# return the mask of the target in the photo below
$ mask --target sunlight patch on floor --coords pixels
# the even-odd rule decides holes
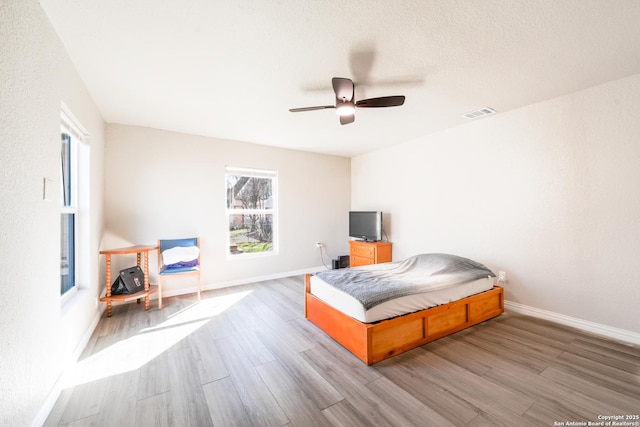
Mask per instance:
[[[222,313],[251,293],[253,291],[243,291],[205,299],[186,308],[174,314],[167,320],[157,325],[139,330],[135,335],[115,343],[95,354],[75,364],[64,383],[65,388],[87,383],[138,369],[194,332],[205,324],[212,318]]]

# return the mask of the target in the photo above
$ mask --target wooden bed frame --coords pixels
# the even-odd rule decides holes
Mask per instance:
[[[330,306],[310,293],[310,279],[313,274],[305,274],[305,317],[352,353],[366,364],[370,365],[479,323],[504,313],[504,296],[502,287],[495,286],[489,290],[457,301],[374,323],[362,323]]]

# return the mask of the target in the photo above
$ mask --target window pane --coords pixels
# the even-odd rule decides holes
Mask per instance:
[[[71,140],[70,135],[63,133],[62,138],[61,163],[62,167],[62,181],[63,187],[62,191],[63,201],[62,200],[63,206],[71,206],[71,178],[72,180],[71,171]]]
[[[226,184],[227,192],[227,209],[273,209],[272,188],[272,178],[267,178],[253,177],[231,174],[227,174]]]
[[[75,246],[74,241],[75,225],[75,214],[62,213],[61,218],[61,295],[71,289],[75,286]]]
[[[230,253],[235,254],[264,252],[273,251],[273,236],[272,232],[273,214],[230,214],[229,219],[230,245]]]

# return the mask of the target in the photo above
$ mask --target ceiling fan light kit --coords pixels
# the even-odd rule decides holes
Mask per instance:
[[[355,105],[351,102],[342,102],[336,106],[336,113],[340,116],[346,116],[351,115],[355,113]]]
[[[332,80],[332,85],[336,98],[334,107],[329,105],[309,107],[293,108],[288,111],[293,112],[299,112],[335,108],[337,114],[340,118],[340,123],[343,125],[354,122],[355,118],[355,108],[376,108],[400,106],[404,104],[405,96],[390,96],[366,99],[358,101],[354,101],[355,90],[353,81],[347,78],[334,77]]]

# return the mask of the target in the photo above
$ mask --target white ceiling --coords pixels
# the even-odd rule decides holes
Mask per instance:
[[[324,153],[352,156],[469,122],[460,115],[482,107],[492,107],[500,113],[624,77],[640,73],[640,0],[342,0],[338,1],[290,0],[251,1],[229,0],[120,0],[98,1],[74,0],[39,0],[106,121]],[[335,101],[330,79],[335,76],[352,78],[356,84],[356,99],[392,95],[406,95],[404,107],[357,110],[355,123],[341,127],[334,110],[291,113],[288,108],[331,104]]]

